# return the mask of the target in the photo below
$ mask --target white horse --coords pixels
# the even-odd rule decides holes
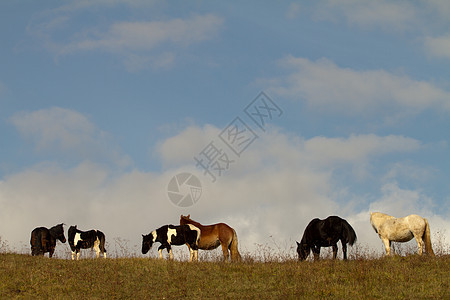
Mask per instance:
[[[434,255],[431,244],[429,223],[426,219],[414,214],[401,218],[397,218],[378,212],[371,213],[370,221],[375,231],[383,242],[386,249],[386,254],[391,256],[390,247],[392,241],[399,242],[407,242],[414,238],[415,238],[419,247],[419,255],[423,255],[424,242],[425,244],[425,248],[427,253]]]

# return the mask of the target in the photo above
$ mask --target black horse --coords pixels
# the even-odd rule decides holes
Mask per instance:
[[[31,250],[32,256],[44,255],[48,251],[50,259],[54,253],[56,245],[56,240],[60,240],[64,244],[66,241],[64,234],[63,224],[59,224],[49,229],[42,227],[35,228],[32,232],[30,242],[31,246]]]
[[[75,254],[78,261],[80,254],[80,249],[95,248],[97,258],[99,258],[101,252],[104,258],[106,258],[105,240],[105,236],[103,232],[96,230],[82,231],[77,229],[77,225],[73,226],[70,226],[68,232],[68,239],[70,247],[72,251],[72,260],[75,260]]]
[[[337,216],[329,216],[328,218],[321,220],[317,218],[312,220],[305,229],[302,239],[300,243],[297,242],[297,251],[299,260],[305,260],[308,256],[311,250],[313,251],[315,261],[319,259],[320,252],[320,248],[332,246],[333,248],[333,259],[336,259],[338,249],[337,242],[341,239],[344,260],[347,260],[347,242],[352,246],[355,242],[357,238],[354,230],[347,221]]]
[[[189,245],[190,253],[190,257],[189,261],[192,261],[193,259],[198,260],[198,242],[200,238],[200,229],[191,224],[185,225],[165,225],[155,230],[147,235],[142,235],[143,239],[142,246],[142,254],[146,254],[150,249],[155,242],[162,243],[158,249],[159,257],[162,258],[162,249],[168,249],[170,259],[173,259],[173,253],[172,255],[171,245],[182,245],[186,244]]]

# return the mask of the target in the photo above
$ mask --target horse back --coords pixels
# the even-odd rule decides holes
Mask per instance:
[[[305,229],[304,234],[302,238],[302,242],[310,245],[315,244],[324,246],[335,243],[340,240],[346,243],[349,242],[352,246],[356,239],[356,234],[353,229],[347,221],[337,216],[330,216],[323,220],[316,218],[311,221]]]
[[[211,250],[216,248],[222,243],[226,244],[230,244],[233,238],[234,234],[234,229],[228,225],[224,223],[220,223],[208,225],[204,225],[198,226],[196,222],[191,225],[193,225],[199,228],[201,232],[199,243],[199,248],[205,250]]]
[[[97,238],[97,230],[90,230],[88,231],[78,231],[80,234],[80,238],[83,240],[90,240],[95,241]]]
[[[30,242],[32,250],[32,254],[36,255],[42,252],[42,253],[49,252],[49,247],[52,241],[51,236],[49,231],[50,230],[45,227],[37,227],[32,231],[31,236]]]

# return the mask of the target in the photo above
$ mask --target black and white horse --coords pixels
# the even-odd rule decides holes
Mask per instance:
[[[189,261],[193,260],[198,261],[198,243],[201,235],[200,229],[191,224],[186,225],[165,225],[153,231],[147,235],[142,235],[143,239],[142,246],[142,254],[146,254],[150,249],[155,242],[161,243],[158,249],[160,259],[162,259],[162,250],[167,249],[170,259],[173,259],[173,253],[172,255],[171,245],[178,245],[176,246],[187,244],[189,247],[190,253],[190,257]]]
[[[49,257],[51,258],[55,250],[56,240],[60,240],[64,244],[66,241],[64,234],[63,224],[60,224],[48,229],[45,227],[40,227],[36,228],[32,231],[30,240],[32,256],[43,255],[47,252],[49,252]]]
[[[70,247],[72,251],[72,260],[75,260],[75,253],[78,261],[80,254],[80,249],[84,249],[93,248],[95,249],[97,258],[99,258],[101,252],[104,258],[106,258],[105,241],[105,237],[104,233],[98,230],[90,230],[85,232],[77,229],[77,225],[70,227],[68,231],[68,239]]]

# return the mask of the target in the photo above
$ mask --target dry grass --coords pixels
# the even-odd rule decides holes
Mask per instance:
[[[406,298],[410,299],[425,298],[449,298],[450,266],[450,255],[445,255],[432,257],[415,255],[374,258],[365,258],[361,255],[349,261],[334,261],[326,259],[316,262],[299,262],[295,260],[276,257],[268,259],[270,255],[261,253],[267,259],[264,263],[257,259],[257,255],[244,254],[244,261],[240,263],[224,263],[213,257],[209,257],[209,261],[194,263],[143,258],[86,259],[74,261],[9,253],[2,253],[0,257],[0,298],[109,298],[113,299],[134,297],[143,299],[216,298],[297,298],[301,297],[314,298],[332,297],[341,298]]]

